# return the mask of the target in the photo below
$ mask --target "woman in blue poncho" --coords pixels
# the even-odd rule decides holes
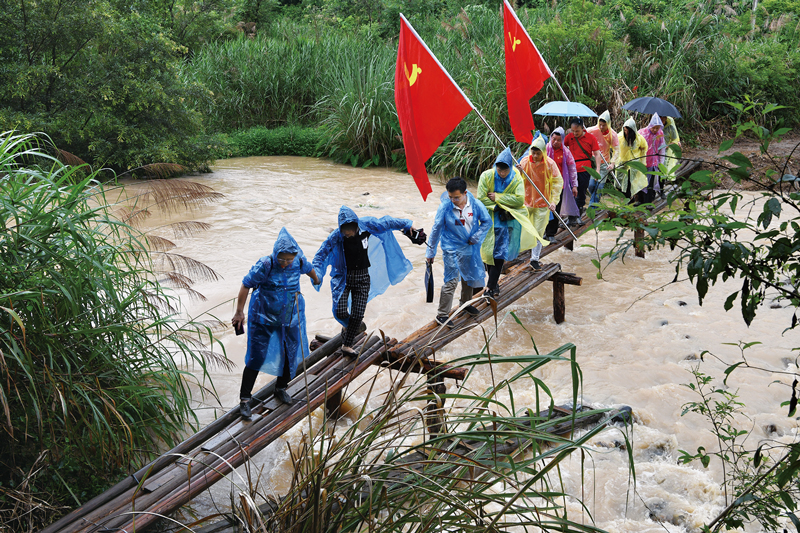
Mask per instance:
[[[331,284],[334,316],[344,329],[342,352],[350,356],[356,355],[353,344],[360,327],[368,301],[381,294],[391,285],[399,284],[412,269],[412,265],[405,257],[393,234],[394,229],[407,233],[415,230],[411,220],[386,216],[379,219],[372,217],[358,217],[352,209],[342,205],[338,215],[339,228],[332,231],[316,253],[312,264],[320,280],[313,285],[318,291],[328,267],[331,266]]]
[[[248,342],[240,394],[240,412],[245,419],[251,417],[250,402],[252,389],[259,371],[277,376],[275,395],[280,401],[291,404],[293,400],[286,390],[288,383],[294,376],[308,346],[306,330],[304,300],[300,290],[300,276],[305,273],[316,283],[320,282],[310,262],[306,258],[299,246],[286,229],[282,228],[274,245],[273,254],[261,258],[244,278],[238,295],[236,312],[231,322],[236,330],[241,330],[245,322],[243,311],[249,292],[253,288],[253,293],[248,311]]]

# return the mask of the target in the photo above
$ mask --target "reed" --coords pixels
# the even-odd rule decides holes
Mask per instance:
[[[299,448],[289,448],[295,469],[288,494],[276,499],[260,481],[258,472],[234,479],[231,520],[240,531],[315,532],[328,531],[505,531],[514,528],[550,531],[595,532],[589,508],[573,515],[567,511],[567,501],[577,497],[568,493],[563,483],[562,463],[575,454],[590,453],[585,445],[611,423],[607,417],[597,426],[577,432],[570,431],[588,420],[603,420],[603,411],[584,410],[559,419],[551,418],[556,401],[548,385],[536,377],[545,365],[567,365],[571,370],[566,401],[579,405],[582,378],[574,345],[565,345],[550,353],[507,356],[492,354],[488,347],[493,333],[485,330],[486,345],[480,353],[457,358],[451,363],[495,376],[502,371],[504,379],[493,379],[488,387],[476,386],[470,376],[447,390],[413,375],[381,369],[375,379],[387,379],[380,374],[389,373],[388,391],[376,397],[372,379],[343,395],[347,418],[326,418],[318,429],[310,427]],[[520,390],[532,391],[525,405],[514,393]],[[444,428],[443,434],[429,431]]]
[[[209,364],[226,362],[224,355],[206,347],[213,339],[213,324],[180,320],[176,297],[158,283],[159,274],[151,261],[147,237],[119,219],[96,173],[62,164],[40,138],[8,133],[0,135],[0,219],[4,223],[0,248],[0,433],[0,527],[18,531],[37,531],[64,505],[80,504],[163,445],[175,442],[195,418],[191,403],[193,387],[204,391],[206,384],[186,371],[190,366],[206,377]],[[196,265],[172,261],[173,272],[209,274]]]

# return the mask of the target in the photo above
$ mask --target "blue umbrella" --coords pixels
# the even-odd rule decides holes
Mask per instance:
[[[552,101],[539,108],[533,114],[548,116],[579,117],[597,117],[598,115],[585,105],[578,102],[564,101]]]
[[[625,104],[622,108],[631,111],[636,111],[645,114],[652,114],[657,113],[661,116],[666,116],[676,118],[681,118],[682,116],[675,106],[669,102],[660,98],[654,97],[639,97]]]

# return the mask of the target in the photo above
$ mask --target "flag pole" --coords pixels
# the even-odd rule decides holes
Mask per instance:
[[[524,26],[519,19],[513,7],[509,4],[507,0],[503,0],[506,7],[519,25],[523,30],[525,35],[536,50],[540,57],[558,88],[565,100],[569,102],[571,101],[565,92],[552,71],[546,62],[536,46],[533,42]],[[620,189],[621,185],[613,172],[612,176]],[[609,163],[601,151],[600,155],[604,162],[608,165]]]
[[[480,119],[492,134],[503,147],[504,149],[508,147],[499,136],[483,116],[478,109],[473,106],[473,109],[477,114]],[[551,204],[550,200],[542,192],[535,183],[525,171],[525,170],[520,167],[519,169],[526,178],[543,199],[547,201],[549,206]],[[568,225],[558,213],[554,209],[552,212],[564,226],[573,238],[573,239],[577,241],[577,236],[570,230]],[[513,153],[511,153],[515,166],[520,164]]]

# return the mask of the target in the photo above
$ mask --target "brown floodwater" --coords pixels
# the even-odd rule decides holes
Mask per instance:
[[[748,361],[766,371],[738,370],[726,382],[746,405],[741,427],[753,431],[746,445],[752,449],[767,438],[787,442],[797,438],[797,424],[779,404],[791,395],[786,385],[797,368],[792,348],[799,346],[797,332],[782,334],[791,321],[791,309],[763,307],[749,329],[736,309],[724,312],[724,299],[738,287],[735,282],[713,286],[701,307],[692,285],[685,281],[666,285],[674,277],[673,252],[661,250],[610,265],[600,281],[591,262],[597,253],[590,247],[576,247],[575,251],[559,250],[544,259],[584,278],[582,287],[566,286],[567,320],[558,326],[553,320],[551,284],[544,284],[510,306],[534,338],[541,354],[574,342],[584,379],[581,400],[584,404],[609,407],[632,406],[636,420],[632,434],[637,481],[634,495],[628,472],[627,453],[615,445],[623,440],[618,429],[610,429],[593,440],[582,488],[579,456],[567,461],[563,477],[570,494],[583,497],[598,526],[612,532],[655,532],[693,530],[714,517],[724,506],[719,463],[713,459],[710,467],[677,464],[679,450],[718,449],[707,422],[695,414],[681,415],[683,405],[698,398],[682,384],[692,381],[691,368],[699,363],[701,353],[708,350],[730,364],[740,359],[740,349],[727,343],[761,341],[747,351]],[[360,215],[403,217],[429,230],[444,187],[437,183],[427,202],[423,202],[409,175],[385,169],[357,169],[318,159],[291,157],[255,157],[219,161],[212,174],[190,178],[226,195],[221,201],[169,219],[155,217],[146,224],[155,228],[166,221],[199,220],[213,225],[209,231],[179,241],[176,252],[200,260],[221,274],[222,280],[194,285],[207,301],[182,299],[186,313],[194,317],[207,312],[229,323],[242,277],[260,257],[270,254],[279,229],[285,225],[309,259],[335,225],[340,205],[349,205]],[[403,281],[369,304],[364,322],[399,340],[433,319],[437,304],[426,304],[422,287],[424,250],[399,235],[399,241],[415,270]],[[210,398],[197,407],[198,415],[205,424],[237,403],[246,342],[230,329],[220,337],[230,359],[237,365],[235,371],[212,370],[212,379],[222,407]],[[260,489],[278,495],[288,490],[291,470],[287,442],[297,448],[307,427],[296,427],[251,460],[251,472],[261,475]],[[337,333],[339,327],[332,317],[328,279],[319,293],[303,277],[309,335]],[[528,333],[506,316],[492,344],[492,352],[507,355],[534,353]],[[231,491],[246,484],[237,477],[233,483],[220,483],[192,504],[201,516],[229,506]],[[571,400],[571,374],[567,364],[550,364],[540,372],[559,404]],[[451,344],[440,356],[451,358],[479,351],[484,340],[478,327]],[[601,253],[614,244],[616,233],[588,234],[579,243],[597,246]],[[726,365],[707,355],[701,367],[704,373],[722,377]],[[533,390],[514,390],[518,408],[535,407]],[[486,369],[471,376],[471,388],[478,391],[492,384]],[[573,518],[582,516],[578,501],[567,501]],[[442,272],[441,261],[436,261],[437,301]],[[350,403],[364,402],[366,391],[356,391]],[[256,390],[274,377],[261,374]],[[376,407],[379,395],[371,396],[368,407]],[[662,525],[653,520],[653,515],[666,519]],[[388,386],[388,381],[378,380],[377,386]]]

